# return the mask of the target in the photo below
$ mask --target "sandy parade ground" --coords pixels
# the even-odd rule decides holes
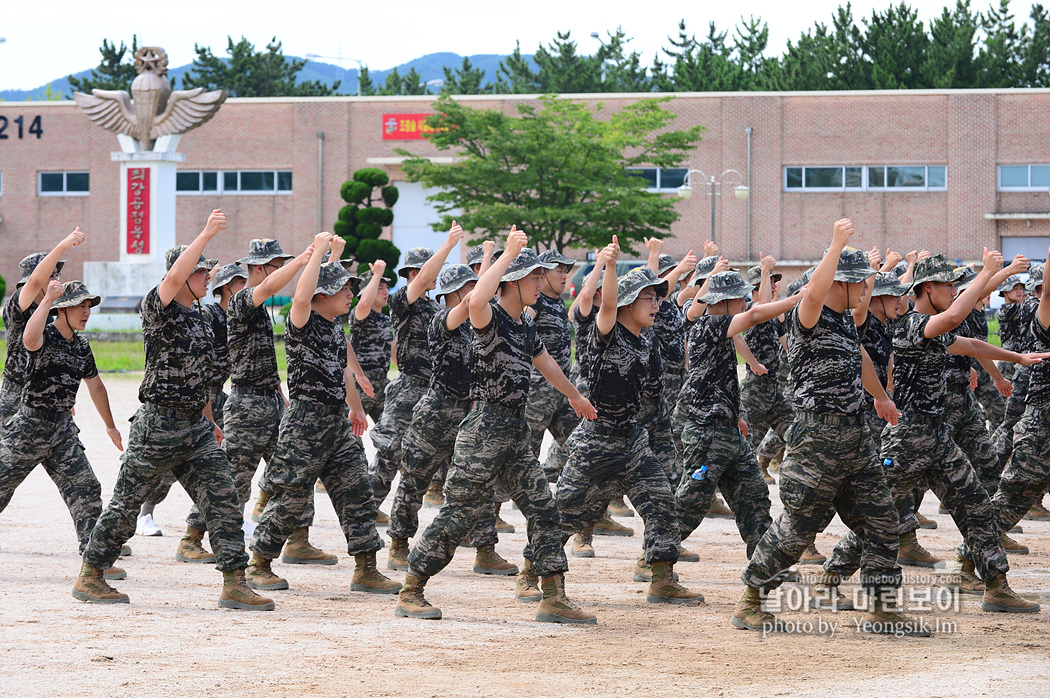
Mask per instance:
[[[929,639],[870,636],[855,629],[856,612],[807,611],[799,608],[820,568],[803,566],[804,583],[783,586],[781,618],[796,632],[767,636],[733,629],[729,618],[743,589],[739,577],[745,563],[744,546],[731,520],[708,519],[686,543],[703,561],[676,566],[684,584],[702,590],[707,602],[691,607],[646,604],[645,585],[630,580],[643,532],[640,518],[618,519],[635,530],[634,538],[597,537],[595,559],[571,558],[566,587],[571,598],[598,615],[598,627],[568,627],[534,622],[535,606],[517,602],[513,593],[514,577],[482,576],[472,573],[473,550],[462,549],[447,570],[429,583],[426,596],[445,613],[440,622],[395,618],[395,598],[349,591],[352,564],[328,497],[319,494],[312,542],[341,556],[335,567],[273,565],[291,583],[290,591],[268,592],[278,604],[274,613],[250,613],[217,609],[221,575],[209,565],[178,564],[173,558],[190,500],[179,486],[156,511],[164,537],[131,539],[134,555],[119,561],[130,577],[113,585],[131,596],[131,605],[86,605],[69,595],[80,563],[72,523],[52,481],[37,467],[0,516],[0,696],[142,695],[535,696],[574,695],[911,696],[1050,695],[1050,523],[1026,521],[1017,539],[1031,548],[1029,556],[1011,556],[1013,588],[1044,603],[1043,613],[1023,616],[980,612],[978,595],[951,599],[942,587],[945,571],[905,567],[904,606],[927,617],[936,635]],[[80,392],[76,418],[107,503],[119,468],[118,452],[110,443],[84,389]],[[919,531],[920,542],[951,564],[960,536],[949,516],[937,514],[937,499],[928,494],[921,510],[940,524],[936,531]],[[140,375],[104,375],[125,441]],[[504,516],[518,531],[501,537],[498,551],[518,565],[525,539],[522,513],[505,506]],[[837,518],[816,542],[826,555],[846,529]],[[775,516],[780,510],[777,486],[770,488]],[[437,510],[423,509],[420,523],[428,524]],[[386,550],[378,553],[381,570],[386,564]]]

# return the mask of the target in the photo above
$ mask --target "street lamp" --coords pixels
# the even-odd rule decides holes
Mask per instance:
[[[349,61],[357,63],[358,67],[357,78],[357,95],[360,96],[360,73],[363,68],[363,63],[361,60],[354,58],[345,58],[341,56],[332,57],[312,53],[308,53],[304,55],[308,59],[320,59],[342,61]]]
[[[722,191],[721,187],[727,176],[735,176],[739,183],[734,190],[736,198],[740,200],[747,200],[749,196],[749,188],[743,184],[745,178],[738,171],[731,169],[724,170],[717,178],[713,176],[708,177],[704,172],[698,169],[690,169],[685,176],[683,184],[678,188],[678,197],[683,198],[689,198],[692,194],[692,189],[690,185],[691,175],[695,173],[699,174],[703,179],[705,195],[709,197],[711,202],[711,227],[710,240],[715,243],[716,215],[716,196],[721,197]]]

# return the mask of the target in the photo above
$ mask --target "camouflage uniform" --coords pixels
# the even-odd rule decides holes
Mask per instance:
[[[1006,407],[1003,421],[997,428],[992,438],[995,450],[1001,465],[1005,465],[1012,451],[1014,428],[1025,411],[1025,400],[1028,387],[1030,368],[1025,366],[1013,365],[1011,379],[1013,387],[1011,396],[1006,399]],[[1025,295],[1021,303],[1004,305],[999,309],[1000,325],[1000,334],[1002,347],[1014,351],[1029,352],[1031,342],[1031,328],[1038,305],[1038,300],[1029,295]],[[1004,362],[1000,362],[1000,370],[1006,376],[1006,371],[1003,367]],[[1000,289],[1010,283],[1009,278]]]
[[[986,419],[990,433],[994,433],[1003,420],[1005,413],[1005,401],[995,386],[994,382],[990,375],[979,363],[975,362],[978,375],[978,385],[976,391],[976,396]],[[975,308],[971,313],[969,321],[974,330],[975,338],[988,342],[989,334],[987,317],[983,309]]]
[[[140,505],[170,470],[205,514],[218,570],[231,571],[246,567],[248,559],[244,550],[243,519],[228,460],[214,439],[211,423],[201,414],[206,402],[211,336],[202,313],[196,305],[188,308],[173,301],[163,306],[156,287],[143,298],[141,312],[147,363],[138,396],[143,405],[133,416],[130,434],[110,503],[97,521],[84,555],[84,561],[96,569],[105,569],[113,565],[123,544],[133,535]],[[216,261],[201,258],[196,269],[212,269]],[[169,270],[181,248],[175,248],[167,253]]]
[[[748,439],[753,449],[757,451],[768,431],[772,430],[782,442],[786,430],[793,420],[792,410],[779,385],[780,344],[779,338],[783,333],[781,323],[774,319],[745,330],[742,334],[756,360],[765,366],[769,372],[760,376],[756,374],[747,366],[740,392],[740,401],[747,414],[749,433]]]
[[[389,381],[390,362],[393,333],[390,317],[385,314],[372,310],[365,320],[358,320],[352,311],[350,315],[349,330],[350,343],[363,370],[374,390],[374,396],[361,395],[362,404],[366,413],[378,425],[385,406],[385,394]]]
[[[663,370],[663,395],[677,397],[685,380],[686,351],[685,346],[685,319],[682,310],[672,297],[661,301],[653,328],[658,342]],[[661,266],[661,273],[665,270]]]
[[[345,371],[347,364],[347,343],[339,320],[330,321],[312,310],[308,322],[299,328],[289,319],[285,327],[290,405],[282,417],[278,442],[268,469],[274,493],[267,503],[252,539],[251,552],[270,561],[279,555],[290,534],[300,526],[316,481],[320,479],[324,485],[347,541],[348,554],[357,555],[375,552],[382,546],[375,525],[376,509],[367,472],[367,461],[361,440],[353,434],[348,415]],[[337,263],[329,262],[321,265],[316,293],[334,294],[352,277]]]

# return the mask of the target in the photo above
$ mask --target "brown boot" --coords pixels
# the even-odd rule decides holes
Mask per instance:
[[[338,561],[337,556],[323,551],[313,546],[308,539],[308,528],[304,527],[295,530],[289,537],[282,551],[281,561],[287,564],[322,565],[335,565]]]
[[[280,577],[274,573],[271,568],[272,561],[253,554],[245,573],[246,583],[251,589],[274,590],[285,590],[290,588],[286,579]]]
[[[409,570],[408,560],[409,548],[407,539],[392,538],[388,554],[387,568],[391,570]]]
[[[560,573],[552,576],[546,576],[541,579],[542,598],[536,614],[536,621],[543,622],[597,625],[596,616],[582,610],[568,599],[564,590],[564,575]]]
[[[251,515],[251,519],[258,524],[261,518],[266,505],[271,497],[271,494],[261,490],[258,499],[254,506]]]
[[[497,502],[495,505],[495,516],[496,522],[495,527],[498,533],[506,533],[510,534],[515,533],[515,527],[511,524],[503,520],[500,515],[501,503]]]
[[[735,518],[734,514],[728,507],[719,495],[716,494],[712,501],[706,517],[711,518],[726,518],[731,519]]]
[[[608,506],[608,512],[611,516],[622,517],[634,517],[635,515],[633,510],[626,503],[623,496],[621,496],[611,500]]]
[[[595,554],[593,543],[594,530],[593,526],[589,526],[574,535],[572,542],[572,547],[571,554],[577,557],[594,558]]]
[[[872,600],[872,610],[864,615],[860,628],[866,633],[892,635],[896,636],[929,637],[931,633],[929,625],[924,618],[907,616],[903,613],[893,604],[883,602],[876,594]]]
[[[767,485],[771,485],[776,483],[776,481],[769,472],[769,466],[771,459],[767,456],[758,456],[757,460],[761,471],[762,476]]]
[[[781,451],[781,455],[775,456],[770,459],[769,466],[769,471],[772,473],[779,473],[782,463],[783,455],[783,451]]]
[[[440,508],[444,505],[443,488],[442,483],[431,482],[423,499],[423,506],[430,508]]]
[[[120,551],[119,556],[122,557],[128,557],[132,556],[132,549],[128,544],[123,544]]]
[[[377,513],[375,521],[375,526],[388,525],[390,520],[388,515],[382,511],[377,509]]]
[[[673,563],[666,561],[655,561],[650,565],[652,572],[652,578],[646,600],[650,603],[683,604],[694,603],[700,603],[704,602],[704,596],[699,592],[692,591],[679,584],[675,577],[673,570]]]
[[[1043,506],[1042,502],[1038,502],[1030,508],[1030,509],[1024,517],[1025,519],[1039,521],[1050,521],[1050,510]]]
[[[185,534],[181,540],[174,558],[178,561],[186,563],[197,563],[204,564],[215,563],[216,559],[214,555],[203,547],[203,541],[204,531],[190,527],[187,527]]]
[[[539,588],[539,581],[534,569],[532,562],[525,558],[517,578],[515,587],[515,593],[517,600],[527,603],[536,602],[540,601],[543,595]]]
[[[103,571],[103,577],[107,580],[122,580],[127,578],[127,572],[122,568],[112,566]]]
[[[950,589],[963,594],[984,594],[986,590],[986,584],[976,575],[974,562],[959,555],[958,561],[961,565],[960,571],[949,578],[945,584],[946,588]]]
[[[103,576],[103,571],[92,567],[86,563],[82,563],[82,568],[72,592],[72,596],[76,599],[90,603],[110,604],[121,603],[130,603],[128,595],[119,592],[108,584]]]
[[[398,594],[402,585],[386,577],[378,571],[375,552],[355,555],[355,568],[350,588],[354,591],[379,594]]]
[[[915,515],[921,529],[934,530],[938,528],[938,523],[935,521],[926,517],[920,513],[916,511]]]
[[[1040,606],[1037,602],[1031,601],[1020,596],[1010,588],[1005,574],[998,574],[987,584],[987,588],[982,599],[981,607],[982,611],[1017,613],[1035,613],[1040,611]]]
[[[1005,551],[1010,554],[1023,555],[1029,554],[1029,548],[1008,536],[1005,532],[999,536]]]
[[[818,582],[813,588],[809,606],[817,609],[837,611],[842,610],[854,610],[854,602],[839,592],[838,588],[841,581],[840,577],[825,570]]]
[[[650,583],[653,581],[652,574],[652,568],[650,564],[646,562],[643,555],[637,559],[632,578],[636,582]],[[679,576],[677,572],[672,573],[674,581],[679,581]]]
[[[226,608],[242,610],[271,611],[275,608],[274,602],[270,599],[257,594],[252,590],[247,582],[244,568],[223,572],[224,583],[218,604],[219,608]]]
[[[802,554],[798,564],[803,565],[822,565],[826,560],[826,556],[820,553],[814,544],[810,544]]]
[[[897,563],[903,565],[908,565],[933,568],[944,562],[941,558],[936,557],[920,545],[917,539],[915,530],[900,536],[899,549]]]
[[[519,571],[517,567],[500,556],[493,545],[478,547],[473,567],[473,571],[478,574],[491,575],[504,575],[506,576],[517,575]]]
[[[680,546],[679,553],[678,562],[700,562],[700,554]]]
[[[613,521],[607,511],[600,520],[594,525],[593,529],[595,535],[610,536],[617,536],[630,537],[634,535],[634,530],[630,528]]]
[[[737,606],[732,617],[732,624],[739,629],[750,630],[757,630],[765,632],[780,632],[783,628],[783,624],[771,613],[764,611],[761,607],[762,600],[759,588],[748,586]]]
[[[429,578],[410,574],[406,574],[404,585],[399,592],[398,599],[395,609],[395,616],[402,617],[426,619],[441,619],[442,615],[441,610],[433,606],[424,596],[424,587]]]
[[[314,490],[315,488],[315,492],[321,493],[325,493],[326,489],[322,481],[319,478],[315,483]]]

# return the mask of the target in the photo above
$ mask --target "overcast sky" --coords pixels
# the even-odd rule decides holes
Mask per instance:
[[[548,43],[558,31],[570,30],[587,54],[597,47],[589,32],[606,32],[622,26],[648,65],[684,16],[691,31],[704,36],[709,20],[726,30],[738,24],[741,14],[759,16],[770,24],[770,52],[780,54],[787,42],[818,21],[828,23],[840,0],[808,0],[800,4],[775,0],[755,0],[749,3],[643,2],[636,0],[527,0],[520,2],[465,0],[343,0],[336,2],[325,0],[166,0],[138,3],[110,0],[7,0],[0,11],[0,62],[0,89],[31,89],[64,75],[97,66],[102,39],[129,42],[137,32],[140,43],[166,48],[172,67],[192,61],[195,41],[224,56],[227,35],[244,36],[261,48],[274,34],[283,42],[285,54],[302,56],[308,53],[359,59],[373,69],[386,69],[431,52],[450,51],[463,55],[511,52],[519,39],[524,52],[532,53],[539,42]],[[860,0],[852,3],[856,20],[889,6],[891,0]],[[940,14],[946,0],[912,0],[923,21]],[[1020,22],[1026,19],[1032,2],[1013,0],[1012,7]],[[973,10],[985,10],[987,2],[975,0]]]

